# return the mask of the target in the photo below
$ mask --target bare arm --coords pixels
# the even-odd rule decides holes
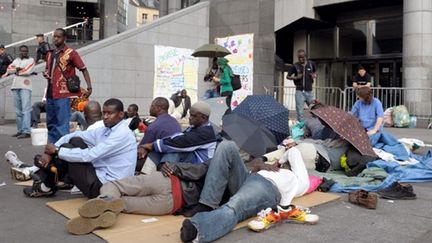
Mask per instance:
[[[378,117],[376,122],[374,128],[368,131],[368,135],[372,135],[377,133],[381,127],[383,123],[384,119],[383,117]]]
[[[87,85],[87,91],[85,95],[89,98],[92,93],[92,86],[90,77],[89,73],[87,69],[83,69],[85,70],[82,70],[83,75]]]

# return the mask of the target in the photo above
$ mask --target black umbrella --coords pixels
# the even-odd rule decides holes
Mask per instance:
[[[224,57],[232,53],[227,49],[222,46],[215,44],[206,44],[196,49],[191,55],[195,57],[207,57],[211,58],[216,57]]]
[[[256,121],[250,120],[250,119],[238,114],[231,114],[223,116],[223,129],[239,147],[253,156],[256,157],[263,155],[267,152],[267,149],[276,147],[276,140],[274,135],[262,124]]]

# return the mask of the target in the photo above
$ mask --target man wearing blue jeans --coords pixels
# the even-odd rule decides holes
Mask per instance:
[[[31,118],[32,106],[31,102],[32,86],[32,82],[31,77],[35,63],[33,58],[29,57],[28,53],[29,51],[27,46],[23,45],[19,47],[20,52],[20,56],[13,61],[8,67],[6,73],[1,77],[5,77],[9,75],[14,74],[15,76],[11,88],[13,95],[16,114],[16,118],[17,132],[13,137],[17,137],[19,139],[26,138],[30,138]]]
[[[313,83],[317,76],[316,73],[316,68],[315,64],[307,59],[306,52],[300,48],[297,53],[299,61],[292,66],[288,71],[287,79],[293,80],[296,87],[295,99],[296,105],[297,121],[303,121],[303,113],[304,103],[306,102],[308,106],[313,103],[315,99],[312,92]],[[292,77],[293,73],[296,76]]]
[[[204,186],[200,196],[199,204],[195,207],[195,215],[190,219],[185,219],[181,232],[181,241],[186,242],[191,241],[198,237],[199,241],[208,242],[218,239],[231,231],[237,224],[237,223],[256,215],[259,210],[270,207],[275,209],[281,199],[281,195],[276,185],[271,182],[258,173],[250,173],[261,170],[267,170],[278,171],[276,166],[264,164],[261,158],[248,163],[252,169],[250,172],[240,157],[237,146],[232,141],[223,141],[219,145],[209,167],[206,177]],[[228,190],[230,197],[229,201],[220,207],[219,206],[222,200],[225,190]]]
[[[47,117],[48,137],[49,143],[55,143],[63,136],[69,133],[69,123],[71,115],[70,101],[70,97],[75,96],[81,97],[81,91],[74,93],[69,92],[67,85],[67,79],[71,78],[75,76],[75,68],[79,69],[82,72],[87,85],[87,91],[82,95],[89,97],[92,92],[91,82],[89,74],[79,54],[73,49],[65,45],[65,37],[66,33],[64,29],[59,28],[54,31],[53,42],[56,48],[49,51],[46,57],[46,68],[43,76],[48,80],[48,84],[46,96],[47,100]]]

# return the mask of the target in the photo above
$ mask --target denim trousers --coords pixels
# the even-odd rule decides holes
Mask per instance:
[[[70,100],[69,98],[55,99],[48,98],[46,108],[47,109],[46,116],[48,132],[48,139],[50,143],[54,143],[58,140],[63,136],[69,133],[69,124],[71,115]]]
[[[210,89],[206,90],[206,91],[204,95],[204,99],[206,99],[215,98],[220,96],[218,92],[214,89]]]
[[[16,114],[16,120],[17,132],[19,133],[23,133],[30,134],[31,124],[31,116],[32,110],[31,99],[32,91],[28,89],[13,89],[12,91],[14,99],[14,103]]]
[[[209,242],[218,239],[233,230],[237,223],[254,216],[261,210],[270,207],[275,209],[281,198],[279,191],[275,185],[257,173],[250,174],[240,157],[237,147],[232,141],[224,141],[220,143],[210,164],[205,181],[204,187],[201,193],[200,202],[201,203],[217,209],[207,212],[197,213],[191,220],[192,224],[198,229],[198,238],[200,242]],[[231,196],[228,202],[218,208],[226,188]]]
[[[313,93],[311,92],[313,91],[306,91],[296,90],[295,95],[296,108],[297,118],[298,121],[303,121],[304,107],[304,106],[305,101],[308,106],[315,100]]]
[[[85,119],[84,114],[83,112],[76,111],[71,114],[71,116],[70,121],[79,123],[80,127],[80,129],[84,131],[85,130],[88,128],[88,125]]]

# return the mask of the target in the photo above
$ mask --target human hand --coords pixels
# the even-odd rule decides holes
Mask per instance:
[[[377,130],[373,129],[371,130],[370,130],[366,133],[370,136],[373,135],[377,133]]]
[[[40,166],[40,167],[44,168],[48,168],[47,167],[50,163],[52,160],[52,156],[45,153],[46,154],[43,154],[41,158],[38,162]]]
[[[1,76],[3,78],[4,78],[8,76],[8,73],[6,73]]]
[[[160,168],[161,173],[166,177],[168,177],[174,173],[174,171],[168,163],[163,163],[161,167]]]
[[[89,98],[92,93],[92,88],[87,88],[86,92],[84,92],[83,97],[85,98]]]
[[[149,151],[145,149],[143,145],[139,145],[138,150],[138,159],[143,159],[147,156],[148,152]]]
[[[51,144],[47,144],[45,147],[44,153],[48,155],[52,155],[56,153],[56,149],[55,145],[50,143]]]
[[[264,164],[266,163],[262,164],[260,167],[260,170],[272,171],[275,172],[279,171],[280,167],[279,169],[279,165],[278,163],[270,164]]]
[[[47,79],[50,79],[48,72],[44,71],[46,72],[43,72],[43,76]]]
[[[146,143],[148,144],[140,145],[140,147],[142,147],[149,152],[153,150],[153,144],[151,143]]]

